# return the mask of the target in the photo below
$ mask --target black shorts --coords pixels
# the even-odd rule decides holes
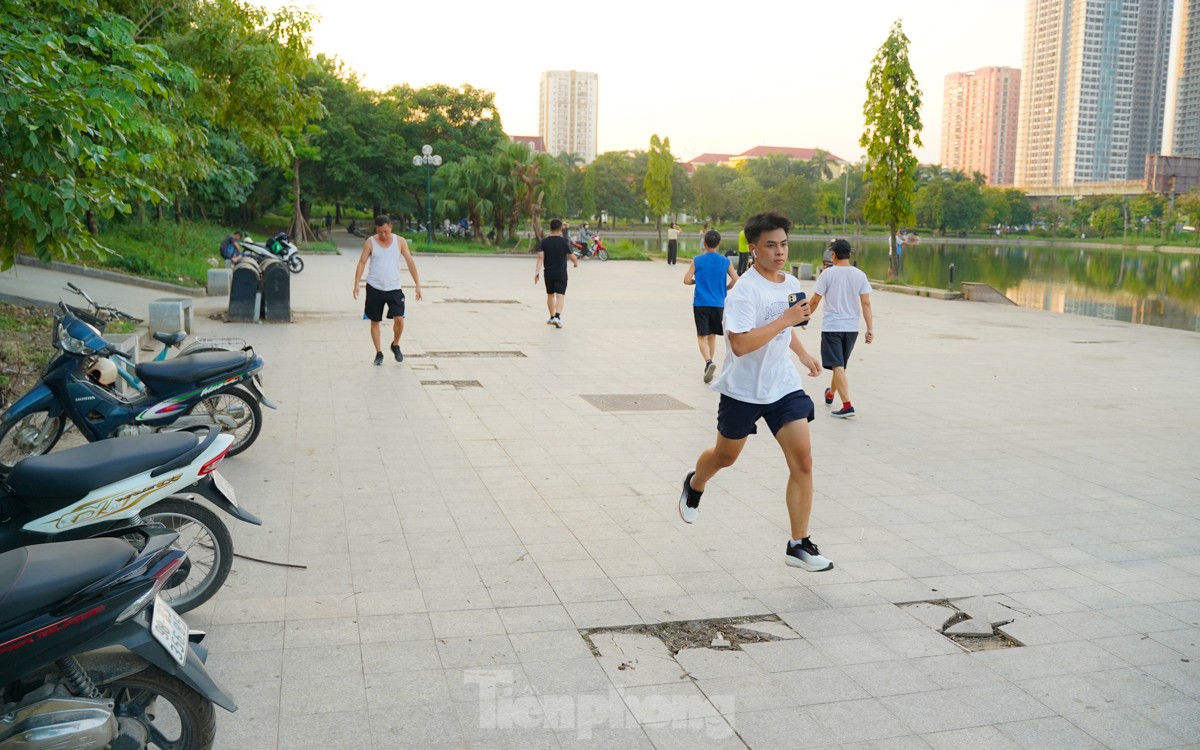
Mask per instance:
[[[723,307],[705,306],[693,306],[697,336],[723,335],[722,317],[723,313]]]
[[[397,317],[403,318],[405,314],[405,297],[403,291],[399,289],[385,291],[377,289],[367,283],[364,310],[364,317],[374,322],[381,322],[385,303],[388,308],[387,318],[391,319]]]
[[[567,287],[568,280],[566,276],[558,277],[545,276],[544,281],[547,295],[554,294],[558,294],[565,295]]]
[[[773,435],[789,422],[804,419],[811,422],[815,416],[815,409],[810,397],[800,390],[788,394],[772,404],[757,404],[744,402],[722,394],[719,401],[717,423],[718,432],[724,437],[731,440],[739,440],[757,432],[756,423],[760,418],[764,418]]]
[[[857,331],[834,331],[821,333],[821,360],[824,368],[831,370],[835,367],[846,367],[858,335]]]

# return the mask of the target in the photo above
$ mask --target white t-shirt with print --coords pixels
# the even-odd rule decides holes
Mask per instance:
[[[780,283],[771,282],[759,274],[756,268],[751,267],[738,280],[726,297],[723,317],[726,345],[726,355],[720,376],[711,385],[712,390],[743,402],[759,404],[771,404],[790,393],[803,389],[802,378],[789,351],[793,329],[789,327],[775,336],[764,346],[743,356],[735,356],[729,342],[729,333],[744,333],[763,326],[781,316],[788,306],[787,295],[801,290],[800,282],[793,276],[782,274]]]
[[[835,265],[824,270],[818,277],[813,289],[814,294],[819,294],[822,298],[820,308],[822,312],[821,332],[857,332],[859,328],[859,321],[861,309],[861,294],[871,294],[871,286],[865,273],[856,267]]]

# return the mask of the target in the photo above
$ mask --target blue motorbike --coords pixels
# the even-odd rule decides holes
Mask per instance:
[[[265,401],[258,376],[265,362],[249,347],[241,351],[205,352],[136,365],[135,372],[144,389],[130,396],[117,391],[117,366],[109,358],[120,356],[93,325],[80,319],[69,305],[61,303],[55,316],[53,346],[60,352],[48,364],[37,385],[0,415],[0,472],[7,473],[20,459],[48,453],[60,439],[68,419],[88,441],[152,432],[189,430],[206,433],[213,425],[235,439],[227,455],[233,456],[245,450],[259,437],[262,417],[259,401]]]

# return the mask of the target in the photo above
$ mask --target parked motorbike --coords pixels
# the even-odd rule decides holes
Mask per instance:
[[[603,244],[599,235],[597,234],[591,236],[591,246],[579,241],[572,241],[572,248],[576,256],[581,258],[596,257],[603,261],[607,261],[609,256],[607,249]]]
[[[239,352],[207,352],[178,357],[166,361],[137,364],[134,370],[145,391],[128,398],[116,391],[117,367],[109,358],[119,355],[94,327],[79,319],[63,302],[55,316],[53,343],[59,354],[50,361],[38,383],[0,416],[0,472],[8,471],[22,458],[48,453],[60,438],[68,418],[91,443],[106,438],[160,431],[196,430],[216,426],[235,438],[227,455],[234,456],[251,446],[261,430],[261,390],[254,377],[265,365],[252,349]]]
[[[299,257],[299,252],[297,247],[286,232],[280,232],[264,243],[258,243],[247,237],[239,243],[244,253],[260,259],[269,258],[274,258],[283,262],[291,273],[299,274],[304,268],[303,259]]]
[[[0,553],[28,545],[79,539],[152,520],[180,534],[188,557],[162,593],[175,609],[184,613],[203,604],[218,591],[229,575],[234,547],[229,531],[216,513],[194,499],[197,495],[236,519],[259,526],[263,522],[238,504],[233,486],[216,470],[234,440],[213,427],[203,437],[189,432],[159,433],[98,442],[20,461],[0,484]]]
[[[214,703],[231,712],[238,709],[233,697],[211,678],[204,665],[208,652],[200,644],[204,633],[190,633],[187,624],[158,593],[183,562],[184,553],[172,545],[176,535],[160,527],[145,527],[135,530],[144,540],[139,551],[120,538],[101,538],[25,547],[0,554],[0,709],[0,750],[34,749],[133,750],[149,747],[207,750],[215,741]]]

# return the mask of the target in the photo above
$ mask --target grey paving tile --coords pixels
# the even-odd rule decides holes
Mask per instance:
[[[286,721],[280,722],[279,733],[279,747],[300,750],[325,750],[331,747],[364,747],[372,744],[367,711],[361,709],[338,714],[319,713],[315,714],[290,716]]]
[[[535,661],[555,661],[569,659],[590,657],[591,653],[586,643],[576,629],[518,633],[510,633],[509,637],[519,660],[523,663]]]
[[[791,701],[797,705],[804,706],[858,700],[871,697],[839,667],[824,667],[820,668],[775,673],[776,678],[790,694]]]
[[[567,629],[574,628],[574,623],[567,611],[562,605],[556,604],[547,605],[503,608],[497,610],[507,633],[520,633]]]
[[[849,743],[883,739],[908,735],[910,731],[900,720],[874,698],[813,705],[803,709],[803,713],[814,719],[829,735],[836,743]]]
[[[789,681],[795,678],[789,674],[781,675],[755,671],[727,677],[718,677],[709,679],[697,678],[697,684],[712,704],[725,716],[736,716],[737,712],[743,710],[763,710],[798,705]]]
[[[566,580],[551,583],[552,587],[561,602],[566,604],[582,602],[619,600],[625,598],[618,588],[607,578],[596,578],[594,579]]]
[[[419,711],[399,711],[386,707],[369,710],[369,722],[371,733],[371,746],[379,748],[437,748],[460,747],[465,743],[454,704],[424,704]]]
[[[1145,672],[1194,699],[1200,699],[1200,665],[1193,661],[1186,662],[1179,660],[1173,662],[1149,665],[1143,668]]]
[[[925,734],[921,737],[928,745],[936,750],[957,750],[961,748],[970,748],[974,750],[1021,750],[1021,745],[992,726],[985,726],[934,733]]]
[[[1136,706],[1135,710],[1138,714],[1186,741],[1194,741],[1200,739],[1200,701],[1185,699],[1161,701]]]
[[[365,678],[365,692],[366,706],[373,709],[393,706],[403,708],[450,702],[450,693],[445,672],[440,667],[426,670],[383,672],[368,674]]]
[[[443,667],[447,669],[457,669],[473,667],[489,668],[494,666],[516,664],[518,660],[507,635],[481,635],[452,638],[440,638],[436,641]]]
[[[1162,631],[1152,634],[1151,638],[1168,647],[1175,650],[1192,659],[1200,659],[1200,628],[1190,628],[1182,630]]]
[[[843,671],[873,697],[937,690],[942,687],[916,668],[911,660],[875,662],[843,666]]]
[[[995,725],[998,730],[1016,743],[1016,746],[1025,750],[1108,750],[1103,745],[1064,718],[1056,716],[1038,719],[1003,723]]]
[[[917,735],[907,735],[907,736],[868,741],[866,742],[842,744],[840,750],[928,750],[931,746]]]
[[[812,610],[780,613],[780,617],[794,630],[802,636],[810,639],[817,636],[832,636],[862,632],[862,627],[848,616],[843,610],[827,608]]]
[[[1089,711],[1068,715],[1067,719],[1107,747],[1134,750],[1155,750],[1159,748],[1172,748],[1182,744],[1186,741],[1159,724],[1143,716],[1131,708],[1096,711]]]
[[[734,730],[723,718],[719,716],[684,722],[668,722],[647,724],[641,727],[656,750],[689,750],[700,747],[716,750],[744,750],[748,747],[743,743]]]
[[[877,635],[863,632],[851,633],[843,635],[834,635],[807,637],[805,642],[810,644],[827,657],[831,663],[838,666],[876,661],[891,661],[897,656]]]
[[[1184,698],[1183,694],[1138,669],[1128,668],[1080,675],[1065,675],[1020,681],[1015,683],[1037,700],[1061,715],[1067,715],[1086,710],[1101,710],[1139,706]]]
[[[427,613],[414,613],[412,614],[368,616],[357,618],[359,633],[359,641],[364,644],[381,642],[419,640],[432,638],[434,633]]]
[[[606,690],[613,687],[604,670],[596,659],[590,655],[586,657],[543,661],[522,661],[522,667],[533,688],[538,695],[570,695],[579,692],[594,692]]]
[[[833,739],[812,717],[791,708],[782,708],[760,711],[739,711],[734,722],[734,727],[749,748],[789,747],[796,748],[817,748],[836,745]]]
[[[398,642],[387,642],[364,644],[360,647],[364,674],[370,675],[378,673],[429,670],[442,668],[435,640],[430,639]]]

